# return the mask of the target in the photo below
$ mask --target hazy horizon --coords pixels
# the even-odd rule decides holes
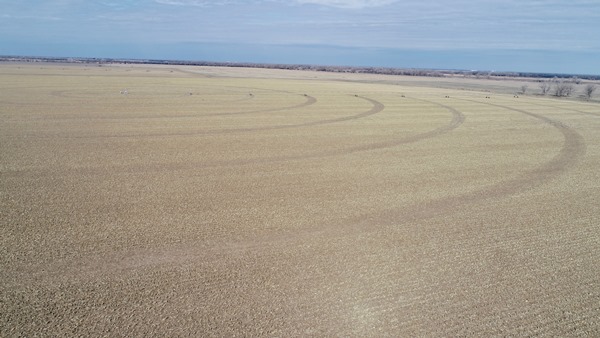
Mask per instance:
[[[595,33],[600,27],[600,3],[587,0],[561,1],[540,1],[492,0],[476,3],[460,0],[445,1],[343,0],[260,0],[256,1],[232,0],[205,1],[201,0],[94,0],[90,1],[72,0],[11,2],[0,0],[4,10],[1,15],[0,54],[9,55],[194,60],[222,62],[241,62],[448,69],[466,69],[599,75],[600,66],[596,59],[600,53],[600,42]]]

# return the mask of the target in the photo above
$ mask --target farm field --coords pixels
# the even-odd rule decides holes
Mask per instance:
[[[531,94],[515,96],[519,81],[421,78],[234,68],[33,64],[0,64],[0,336],[592,336],[600,335],[600,103],[534,95],[536,84],[529,83]]]

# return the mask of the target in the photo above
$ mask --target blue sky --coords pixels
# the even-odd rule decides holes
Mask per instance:
[[[161,58],[193,60],[406,67],[600,74],[600,0],[286,0],[18,0],[0,0],[0,55],[70,56],[133,58]]]

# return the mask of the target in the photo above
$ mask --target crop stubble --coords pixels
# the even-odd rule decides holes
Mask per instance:
[[[385,84],[338,81],[303,72],[265,72],[215,69],[173,72],[166,68],[1,66],[2,85],[0,96],[2,273],[0,331],[3,336],[40,334],[55,335],[334,335],[598,335],[600,294],[598,268],[600,240],[598,120],[592,116],[600,107],[531,97],[482,94],[451,89],[418,87]]]

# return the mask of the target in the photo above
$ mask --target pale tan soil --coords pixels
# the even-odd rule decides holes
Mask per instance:
[[[482,91],[457,79],[427,79],[349,74],[193,67],[105,67],[2,64],[0,72],[0,336],[584,336],[600,336],[600,104],[527,95],[513,98],[518,82],[478,80]]]

